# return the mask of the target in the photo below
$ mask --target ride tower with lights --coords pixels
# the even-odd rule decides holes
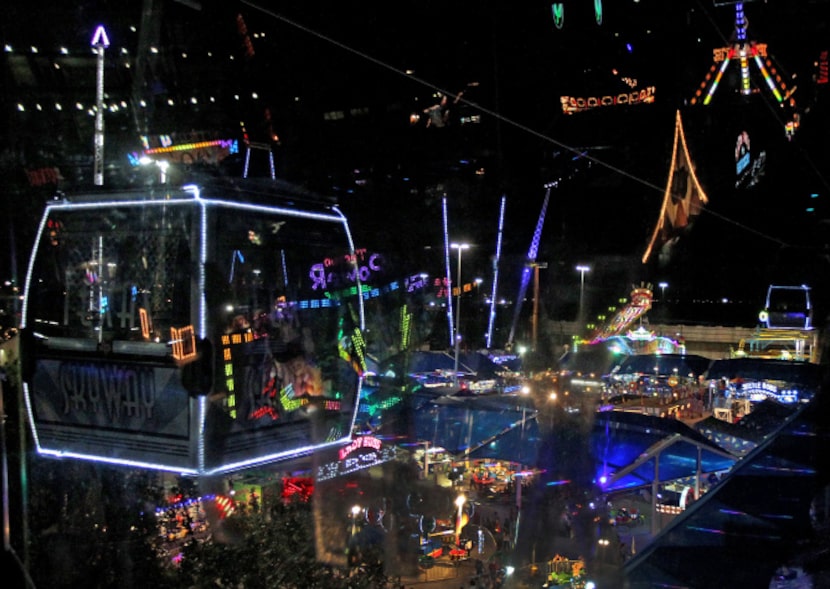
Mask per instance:
[[[746,97],[759,92],[761,84],[756,80],[759,74],[764,84],[779,106],[785,110],[784,125],[787,137],[791,138],[799,126],[800,116],[796,109],[794,94],[797,88],[795,85],[789,88],[778,72],[769,55],[767,44],[750,40],[748,33],[748,22],[744,9],[745,2],[718,3],[717,5],[735,4],[735,27],[732,37],[732,45],[725,47],[718,47],[713,50],[713,64],[690,101],[692,105],[700,104],[709,106],[723,79],[724,75],[732,64],[737,64],[740,70],[739,94]],[[752,74],[753,69],[758,70],[754,77]]]

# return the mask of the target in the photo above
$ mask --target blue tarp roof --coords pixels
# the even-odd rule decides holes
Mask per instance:
[[[827,532],[811,515],[826,490],[830,474],[830,458],[825,450],[830,423],[830,406],[819,394],[813,402],[802,405],[753,451],[739,462],[729,474],[699,500],[677,517],[649,544],[625,564],[625,576],[629,587],[681,586],[689,587],[772,587],[778,568],[785,564],[797,564],[807,571],[817,571],[816,586],[826,586],[820,582],[827,574]]]
[[[521,424],[524,414],[526,441],[531,442],[538,438],[538,429],[533,419],[534,409],[529,402],[523,412],[521,404],[525,397],[501,397],[502,402],[498,402],[499,397],[438,398],[415,413],[416,432],[420,440],[429,440],[433,445],[442,447],[452,454],[461,455],[471,448],[477,448],[489,440],[500,440],[493,447],[501,448],[499,458],[519,463],[520,458],[530,459],[529,455],[523,457],[519,444],[508,444],[510,436],[504,437],[511,430],[521,430]]]
[[[406,374],[422,374],[440,371],[455,371],[455,357],[453,353],[442,351],[415,351],[398,354],[380,363],[379,374],[385,375],[392,371],[397,377]],[[474,374],[480,378],[490,378],[503,369],[486,355],[478,352],[459,353],[458,368],[460,372]]]
[[[642,414],[610,411],[597,414],[592,433],[592,449],[597,465],[597,472],[609,478],[609,483],[603,488],[608,492],[639,487],[651,484],[657,471],[659,482],[665,482],[693,476],[697,470],[697,457],[700,450],[701,472],[706,473],[723,471],[733,467],[736,457],[725,456],[726,452],[701,434],[680,421]],[[659,451],[659,458],[652,457],[644,459],[648,452],[661,444],[665,445]],[[621,471],[626,470],[639,460],[643,461],[623,476],[618,475]]]
[[[610,483],[603,489],[610,492],[651,484],[655,470],[655,458],[645,461],[622,478],[611,477],[638,460],[654,446],[670,438],[674,441],[662,450],[659,457],[659,481],[668,481],[694,476],[699,447],[701,451],[701,470],[706,473],[727,470],[734,464],[736,458],[724,456],[725,451],[680,421],[639,414],[616,412],[602,412],[578,417],[592,420],[588,448],[572,448],[573,452],[584,451],[585,460],[593,460],[597,481],[602,474],[610,477]],[[450,453],[459,457],[469,452],[469,459],[497,459],[545,470],[555,465],[542,464],[539,449],[546,440],[536,421],[532,406],[524,411],[524,428],[521,402],[525,398],[519,396],[501,400],[497,397],[444,401],[434,400],[415,413],[415,428],[418,439],[446,449]]]

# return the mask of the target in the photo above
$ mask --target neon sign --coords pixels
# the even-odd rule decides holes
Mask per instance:
[[[376,450],[381,450],[382,442],[378,438],[371,436],[361,436],[363,437],[358,437],[350,444],[340,449],[338,456],[341,461],[343,460],[356,450],[362,448],[370,448]]]
[[[46,167],[30,170],[26,169],[25,172],[30,185],[33,186],[41,186],[51,184],[57,184],[60,179],[62,179],[61,173],[57,167]]]
[[[720,63],[724,61],[735,57],[735,47],[720,47],[713,49],[713,61]],[[767,43],[753,43],[750,50],[753,56],[758,55],[765,58],[767,57]]]
[[[91,42],[91,47],[101,47],[106,48],[110,46],[110,42],[107,34],[105,29],[103,25],[99,25],[96,29],[93,38]]]
[[[743,382],[738,395],[748,398],[751,402],[760,402],[768,398],[773,398],[782,403],[788,404],[797,403],[799,395],[796,389],[779,389],[779,387],[769,382]]]
[[[435,296],[438,298],[448,298],[450,289],[449,288],[450,284],[448,278],[442,277],[444,278],[435,278],[433,286],[437,289]]]
[[[145,155],[152,155],[182,151],[186,151],[216,147],[230,149],[236,142],[233,140],[216,140],[164,146],[162,147],[145,149]],[[164,138],[161,142],[165,143]]]
[[[373,274],[382,271],[381,260],[381,255],[376,253],[366,256],[366,249],[356,250],[355,255],[347,255],[342,258],[347,263],[352,266],[351,270],[338,274],[328,269],[335,267],[337,260],[328,257],[323,262],[312,265],[309,271],[309,276],[312,281],[311,290],[325,289],[330,285],[338,285],[344,278],[346,282],[367,282]],[[362,260],[366,260],[366,265],[358,265]]]
[[[143,151],[139,152],[128,153],[127,157],[131,166],[136,167],[142,164],[142,158],[153,157],[164,155],[173,163],[179,163],[187,165],[199,162],[203,163],[216,164],[227,156],[239,152],[238,141],[231,139],[224,139],[201,141],[173,144],[172,139],[167,135],[160,135],[157,140],[161,147],[150,147],[150,139],[145,136],[141,137]]]
[[[830,79],[830,69],[828,66],[828,50],[822,50],[819,55],[818,66],[818,74],[816,80],[816,84],[827,84]]]
[[[624,105],[645,104],[653,103],[655,99],[655,86],[650,86],[640,90],[616,95],[609,95],[586,97],[561,96],[560,101],[562,109],[565,114],[572,114],[578,112],[582,112],[596,108],[601,107]]]
[[[174,359],[182,363],[196,358],[196,351],[195,332],[193,326],[191,325],[181,328],[176,328],[171,326],[172,354]],[[143,327],[145,322],[146,310],[144,315],[141,316]],[[145,310],[140,308],[140,312]]]
[[[383,446],[377,438],[365,437],[356,438],[354,442],[339,451],[337,460],[317,466],[315,479],[318,483],[378,465],[395,459],[397,450],[395,446]],[[367,440],[365,443],[359,440]],[[362,450],[359,454],[356,450]]]
[[[405,280],[405,285],[407,292],[411,293],[417,290],[423,289],[428,286],[427,280],[425,276],[420,274],[416,274],[408,277]]]

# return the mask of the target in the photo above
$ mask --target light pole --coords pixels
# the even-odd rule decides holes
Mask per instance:
[[[96,104],[94,142],[94,184],[101,187],[104,183],[104,176],[103,172],[104,162],[104,130],[103,109],[104,87],[104,58],[105,50],[110,44],[107,34],[103,26],[97,26],[91,44],[97,55],[96,84]]]
[[[670,285],[666,282],[660,282],[658,285],[661,290],[661,301],[662,303],[665,299],[665,289]]]
[[[466,243],[452,243],[451,248],[456,249],[458,253],[457,270],[457,285],[458,291],[456,305],[456,312],[454,346],[454,386],[458,387],[458,373],[460,345],[460,324],[461,296],[462,286],[461,279],[462,251],[471,247]]]
[[[580,284],[579,307],[579,325],[581,326],[584,320],[584,293],[585,273],[592,271],[589,265],[579,264],[575,268],[580,274]]]

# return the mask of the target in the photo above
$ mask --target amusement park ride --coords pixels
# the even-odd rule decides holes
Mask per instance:
[[[624,335],[628,331],[632,324],[646,314],[651,308],[653,297],[651,286],[645,284],[633,289],[630,296],[630,302],[621,309],[615,313],[613,317],[607,321],[596,330],[592,337],[593,342],[606,340],[613,337]]]
[[[740,69],[740,95],[748,96],[759,91],[760,84],[753,82],[752,70],[756,68],[766,87],[780,107],[788,107],[790,114],[785,123],[785,130],[788,137],[792,136],[799,126],[800,118],[795,109],[795,100],[793,96],[796,90],[796,85],[789,88],[776,69],[768,53],[766,44],[750,40],[747,33],[748,23],[744,10],[744,2],[735,2],[735,25],[731,46],[714,48],[713,55],[714,63],[690,101],[692,105],[698,104],[709,105],[721,82],[725,73],[733,63]]]

